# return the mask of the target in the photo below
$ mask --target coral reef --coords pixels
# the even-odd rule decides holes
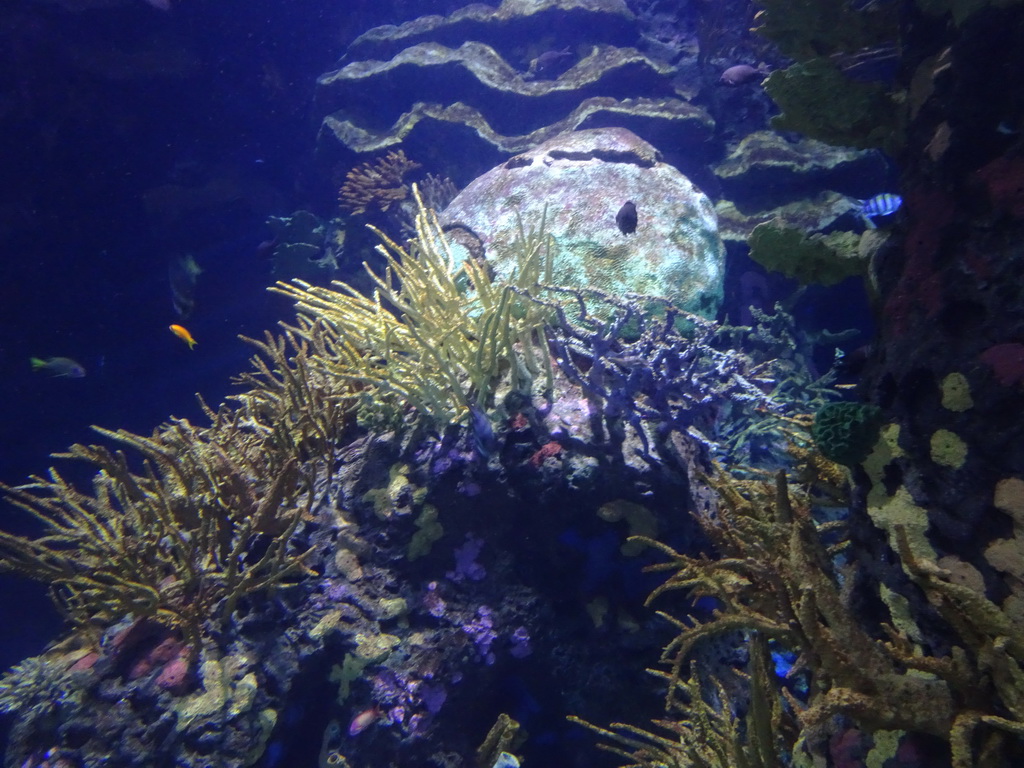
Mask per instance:
[[[314,502],[315,471],[302,470],[295,456],[268,449],[268,444],[280,439],[279,434],[261,435],[225,418],[216,428],[201,430],[184,420],[175,420],[149,438],[122,431],[99,430],[104,436],[141,454],[146,471],[133,473],[124,454],[99,446],[76,445],[60,457],[85,460],[97,468],[91,493],[78,490],[52,468],[48,478],[35,477],[29,485],[3,489],[12,501],[44,524],[46,533],[36,540],[0,532],[0,567],[53,585],[57,601],[79,630],[104,629],[125,615],[149,616],[182,631],[196,654],[203,642],[205,624],[212,616],[227,621],[241,597],[269,590],[300,572],[306,551],[291,548],[292,534]],[[254,537],[268,537],[263,551],[252,550]]]
[[[901,138],[899,104],[883,84],[850,82],[838,67],[822,59],[814,59],[771,74],[765,84],[766,91],[784,112],[771,120],[772,127],[781,131],[797,131],[823,142],[860,148],[880,148],[893,155],[899,150]]]
[[[279,284],[275,290],[296,300],[300,312],[298,325],[287,328],[296,338],[319,347],[314,370],[327,379],[344,382],[359,390],[359,406],[364,416],[392,421],[401,418],[409,405],[439,427],[466,421],[472,408],[489,407],[502,377],[510,389],[530,392],[534,381],[550,390],[550,363],[542,348],[545,311],[515,290],[530,291],[552,270],[545,231],[519,231],[519,241],[511,247],[517,258],[517,270],[502,281],[493,281],[484,266],[469,258],[458,266],[434,213],[425,210],[414,188],[420,209],[417,219],[418,237],[409,251],[382,235],[380,250],[388,265],[383,277],[367,268],[377,289],[373,300],[340,283],[337,291],[303,283]]]
[[[874,234],[861,235],[846,231],[835,232],[827,235],[819,234],[808,235],[800,229],[782,225],[777,219],[754,226],[749,238],[750,257],[767,269],[778,271],[805,284],[833,285],[849,277],[866,274],[869,253],[862,253],[861,243],[874,243]]]
[[[868,197],[883,184],[885,169],[880,153],[833,146],[807,138],[788,140],[774,131],[756,131],[745,136],[713,170],[721,185],[722,193],[727,199],[735,201],[745,210],[779,206],[797,199],[807,198],[809,189],[833,190]]]
[[[446,17],[428,15],[397,27],[385,26],[371,30],[352,42],[338,69],[320,76],[318,99],[324,118],[321,131],[321,151],[345,157],[400,145],[416,156],[444,163],[448,147],[462,160],[458,167],[440,168],[461,183],[488,166],[567,130],[608,125],[625,125],[651,141],[663,143],[694,168],[698,165],[683,146],[698,147],[711,137],[713,122],[705,110],[677,92],[674,82],[675,69],[669,63],[650,58],[629,45],[639,41],[636,19],[621,0],[565,0],[537,3],[507,0],[486,12],[473,4]],[[470,158],[479,158],[482,167],[473,167]]]
[[[765,83],[766,91],[783,111],[770,122],[775,129],[799,131],[810,137],[827,143],[860,148],[880,148],[893,156],[900,149],[903,133],[903,97],[883,78],[850,77],[844,65],[843,56],[891,46],[898,33],[896,9],[890,4],[873,3],[857,8],[844,0],[833,0],[795,5],[775,0],[758,0],[765,9],[758,14],[758,33],[776,43],[782,52],[797,60],[790,67],[772,72]]]
[[[758,225],[769,224],[784,231],[794,230],[806,236],[810,233],[820,233],[830,229],[841,219],[849,215],[851,208],[850,198],[837,192],[823,191],[805,199],[749,213],[730,200],[721,200],[716,205],[720,235],[727,247],[746,246],[753,231]],[[773,269],[767,264],[761,264],[767,269]]]
[[[474,4],[461,8],[446,16],[434,15],[422,16],[397,26],[386,25],[372,29],[358,36],[349,47],[349,56],[371,59],[382,59],[400,50],[433,39],[446,44],[467,39],[477,40],[493,47],[508,43],[509,39],[526,39],[537,29],[560,27],[565,34],[577,36],[575,41],[602,42],[613,45],[625,44],[631,38],[629,23],[633,21],[633,15],[623,0],[543,0],[539,2],[524,0],[507,0],[496,7]]]
[[[1014,737],[1024,733],[1020,700],[1022,650],[1014,640],[1013,620],[975,588],[959,581],[949,571],[914,554],[899,529],[897,547],[903,566],[956,633],[958,644],[945,656],[922,654],[921,629],[890,600],[891,624],[883,624],[887,640],[871,636],[849,603],[848,578],[837,566],[836,555],[845,545],[834,523],[815,523],[812,496],[788,484],[782,471],[773,481],[739,482],[723,474],[710,481],[719,494],[718,503],[701,510],[698,519],[717,556],[688,556],[650,539],[638,539],[661,550],[669,559],[648,569],[669,574],[667,581],[650,595],[650,603],[678,589],[693,597],[711,598],[720,607],[708,617],[690,616],[688,620],[662,613],[680,632],[663,652],[669,671],[655,673],[669,681],[665,718],[654,723],[675,735],[670,740],[635,726],[614,725],[615,731],[594,728],[611,742],[607,747],[636,765],[735,765],[758,756],[759,765],[778,765],[788,754],[799,764],[805,749],[815,754],[841,714],[868,732],[925,733],[948,740],[953,765],[962,768],[987,762]],[[729,718],[735,696],[725,686],[720,672],[711,676],[717,694],[709,695],[690,662],[698,648],[722,637],[746,638],[750,670],[743,695],[748,707],[748,727],[740,731]],[[784,680],[805,680],[799,689],[767,674],[767,641],[797,658]],[[982,745],[973,738],[978,728],[985,731]],[[986,675],[987,669],[1001,669],[1004,674]]]
[[[897,33],[897,10],[890,5],[871,3],[859,7],[844,0],[822,0],[794,5],[783,0],[756,0],[762,9],[758,14],[758,33],[776,44],[784,55],[800,61],[839,53],[857,51],[891,42]]]
[[[279,335],[251,341],[259,352],[230,406],[204,410],[212,425],[203,429],[176,419],[149,437],[107,433],[142,455],[135,460],[99,447],[73,449],[101,468],[92,497],[52,478],[45,487],[12,491],[37,512],[47,488],[97,517],[115,503],[133,512],[117,522],[157,519],[152,528],[89,528],[114,548],[109,565],[69,547],[60,556],[89,566],[73,579],[104,578],[106,567],[153,584],[151,607],[130,587],[90,593],[92,582],[70,580],[83,622],[94,628],[75,660],[53,648],[40,675],[21,675],[12,736],[11,759],[36,765],[47,750],[83,765],[102,760],[142,768],[157,750],[187,768],[207,765],[213,752],[224,766],[244,766],[266,755],[309,754],[309,732],[294,736],[291,715],[316,690],[316,710],[303,717],[322,726],[321,763],[363,765],[389,750],[415,763],[472,755],[482,739],[490,752],[520,752],[508,722],[493,739],[483,739],[497,713],[477,695],[517,676],[544,701],[544,712],[571,713],[598,723],[641,671],[642,651],[656,652],[662,637],[638,617],[643,593],[634,584],[651,554],[625,539],[633,532],[690,537],[692,524],[676,505],[654,505],[658,497],[700,508],[709,492],[698,473],[733,419],[745,419],[735,441],[759,437],[777,442],[790,424],[791,404],[775,398],[777,385],[791,392],[800,364],[774,318],[757,331],[722,326],[654,297],[552,285],[548,232],[521,226],[507,249],[521,253],[517,270],[500,280],[472,257],[457,266],[439,224],[420,204],[417,240],[405,248],[384,237],[385,272],[375,275],[373,299],[342,285],[330,290],[299,283],[277,287],[298,302],[299,317]],[[11,562],[47,578],[45,545],[11,536],[24,556]],[[732,348],[747,337],[759,339],[758,360]],[[197,572],[165,580],[160,569],[179,568],[179,560]],[[543,721],[527,712],[531,731]]]
[[[627,723],[612,723],[609,730],[575,717],[571,721],[584,726],[606,739],[597,745],[636,766],[676,768],[733,768],[737,766],[768,767],[787,764],[789,753],[778,733],[786,727],[781,699],[774,694],[768,671],[770,665],[767,644],[763,635],[753,635],[749,647],[750,669],[749,673],[750,687],[744,707],[721,681],[715,678],[703,684],[696,663],[691,666],[689,678],[685,679],[678,675],[669,677],[659,671],[649,670],[659,677],[667,677],[672,697],[665,716],[653,723],[661,732],[655,732]],[[732,713],[746,708],[746,717],[741,719]]]

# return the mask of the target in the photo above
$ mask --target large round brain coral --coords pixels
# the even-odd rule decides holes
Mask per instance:
[[[552,236],[552,281],[562,286],[596,289],[616,297],[634,293],[666,298],[682,309],[713,318],[723,295],[724,249],[717,230],[717,218],[709,199],[675,168],[663,162],[657,149],[622,127],[568,132],[509,160],[471,182],[442,213],[441,220],[459,259],[470,253],[482,255],[500,278],[507,279],[517,265],[514,244],[521,221],[527,228],[544,224],[545,232]],[[635,204],[637,224],[634,232],[621,229],[616,217],[627,201]]]
[[[819,450],[825,458],[847,466],[856,465],[866,458],[878,439],[882,421],[881,409],[875,406],[851,402],[829,403],[816,413],[812,431],[812,436]]]

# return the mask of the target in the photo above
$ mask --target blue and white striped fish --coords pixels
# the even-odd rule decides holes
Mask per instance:
[[[874,217],[887,216],[894,213],[901,207],[903,200],[899,195],[892,193],[881,193],[869,199],[859,201],[859,213],[864,220],[868,228],[876,228],[877,225],[873,222]]]

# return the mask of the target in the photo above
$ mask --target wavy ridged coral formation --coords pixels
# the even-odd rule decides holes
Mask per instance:
[[[497,7],[475,3],[459,9],[447,16],[433,15],[420,17],[397,26],[385,25],[369,30],[355,39],[349,48],[349,55],[377,59],[391,55],[398,49],[432,40],[448,45],[469,39],[496,46],[514,39],[526,39],[538,28],[561,26],[561,33],[572,39],[623,45],[632,38],[630,25],[636,19],[623,0],[505,0]]]
[[[674,142],[701,143],[710,136],[714,123],[703,109],[686,101],[673,86],[674,67],[653,60],[623,43],[637,40],[636,21],[620,0],[563,0],[538,4],[507,0],[496,10],[473,6],[446,17],[424,17],[398,27],[379,27],[354,40],[340,68],[319,78],[318,102],[325,114],[320,145],[358,153],[401,144],[418,158],[460,141],[459,155],[489,158],[520,151],[563,130],[611,124],[627,125],[651,140],[666,139],[672,130]],[[512,29],[521,30],[526,40],[557,29],[555,51],[534,50],[525,61],[507,31]],[[476,147],[469,153],[465,148],[467,130]],[[547,61],[558,61],[558,67],[546,68]],[[615,25],[602,23],[613,16]]]

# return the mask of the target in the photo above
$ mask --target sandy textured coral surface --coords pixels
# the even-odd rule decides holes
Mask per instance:
[[[686,310],[713,316],[721,300],[725,254],[717,230],[717,220],[708,198],[674,168],[661,162],[656,149],[624,129],[579,131],[561,136],[514,158],[473,181],[445,210],[442,221],[456,243],[471,243],[470,251],[481,247],[498,274],[509,274],[513,263],[503,247],[515,230],[517,216],[531,222],[544,218],[546,230],[554,240],[552,271],[560,285],[600,289],[616,296],[629,292],[665,297]],[[636,203],[638,222],[635,234],[623,234],[616,224],[616,215],[627,200]]]

